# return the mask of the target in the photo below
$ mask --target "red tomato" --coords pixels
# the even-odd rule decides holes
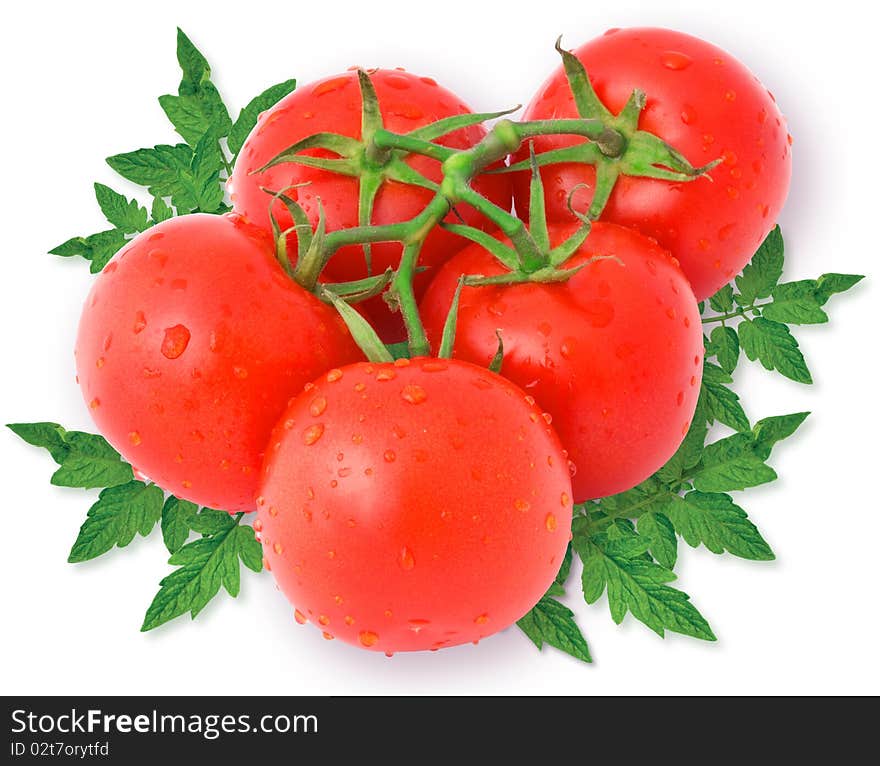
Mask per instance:
[[[327,637],[384,652],[434,649],[477,640],[501,630],[523,616],[544,594],[560,567],[570,535],[572,486],[560,442],[533,402],[515,385],[483,368],[462,362],[423,358],[386,364],[361,363],[330,371],[293,400],[274,431],[265,462],[255,528],[261,532],[266,559],[282,591],[295,606],[298,622],[312,621]]]
[[[361,135],[361,95],[355,70],[300,87],[264,113],[243,146],[228,187],[235,210],[268,231],[270,198],[260,187],[278,190],[293,184],[309,183],[288,193],[305,209],[313,225],[318,222],[318,198],[323,202],[328,232],[352,227],[358,224],[359,179],[290,163],[278,165],[262,173],[250,175],[294,143],[317,132],[332,132],[360,139]],[[446,117],[471,112],[457,97],[430,78],[416,76],[403,70],[380,70],[370,71],[386,128],[402,134]],[[376,196],[372,224],[390,224],[413,219],[431,199],[434,192],[413,186],[385,182]],[[368,276],[363,247],[353,246],[339,249],[325,269],[321,279],[331,282],[355,280]],[[399,315],[393,315],[380,297],[359,305],[387,343],[403,340],[406,335]],[[437,227],[428,237],[420,254],[420,266],[436,267],[462,246],[461,239]],[[511,209],[511,181],[503,175],[477,177],[474,188],[505,209]],[[398,266],[402,247],[397,242],[372,245],[372,274]],[[446,146],[463,149],[476,143],[487,133],[481,125],[457,131],[437,141]],[[436,184],[442,180],[439,162],[420,156],[410,156],[406,162]],[[485,222],[472,208],[461,204],[456,210],[468,224],[485,228]],[[272,209],[284,229],[291,224],[289,214],[280,201]],[[414,281],[420,297],[431,276],[422,272]],[[333,157],[327,150],[310,150],[303,154]],[[451,212],[448,221],[459,221]]]
[[[362,357],[336,312],[289,279],[274,259],[271,239],[236,215],[222,216],[195,214],[169,220],[136,237],[113,258],[98,277],[84,306],[75,349],[79,384],[97,427],[113,446],[142,473],[180,498],[233,512],[252,510],[262,456],[270,432],[290,396],[321,371]]]
[[[724,161],[709,173],[710,177],[684,183],[625,177],[620,179],[601,219],[629,226],[657,239],[677,257],[699,301],[711,296],[744,267],[775,223],[787,195],[791,172],[790,138],[783,117],[770,94],[744,65],[721,49],[689,35],[665,29],[635,28],[611,31],[573,51],[584,64],[599,98],[615,114],[622,108],[635,87],[644,91],[649,98],[638,127],[661,137],[699,166],[721,157]],[[573,221],[567,206],[567,195],[578,183],[594,184],[595,173],[592,166],[561,164],[543,168],[548,214],[555,221]],[[524,120],[576,116],[576,110],[561,66],[543,85],[524,113]],[[517,210],[528,210],[528,174],[518,174],[515,184]],[[577,140],[569,137],[544,137],[534,140],[538,152],[570,145]],[[574,209],[586,210],[591,192],[586,188],[574,193]],[[522,150],[517,160],[528,157]]]
[[[627,228],[597,222],[582,248],[565,267],[574,267],[597,255],[614,256],[588,265],[566,282],[464,288],[461,295],[454,357],[486,365],[497,351],[496,329],[501,331],[505,349],[501,374],[518,384],[547,410],[576,470],[573,480],[574,498],[578,502],[627,490],[660,468],[679,446],[692,418],[698,397],[703,351],[700,317],[690,287],[675,260],[662,247]],[[436,347],[460,274],[504,274],[504,268],[482,247],[472,244],[443,266],[420,304],[429,337]],[[575,231],[575,225],[554,225],[549,232],[554,245]]]

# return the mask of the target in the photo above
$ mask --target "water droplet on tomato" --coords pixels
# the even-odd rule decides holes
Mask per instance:
[[[389,114],[405,118],[411,120],[418,120],[424,117],[424,112],[416,106],[409,104],[390,109],[388,111]]]
[[[295,621],[299,624],[303,625],[307,622],[307,618],[299,609],[295,609],[294,614]]]
[[[317,620],[320,625],[325,626],[329,625],[330,623],[330,618],[325,615],[320,615]]]
[[[322,396],[317,396],[310,404],[309,409],[311,416],[318,417],[327,409],[327,402],[326,398]]]
[[[161,352],[167,359],[176,359],[185,351],[190,340],[190,332],[184,325],[178,324],[165,330],[164,337],[161,346]]]
[[[322,632],[322,637],[326,640],[334,640],[335,637],[330,633],[325,631]]]
[[[448,364],[442,360],[430,360],[425,362],[421,365],[421,369],[426,372],[440,372],[448,369]]]
[[[142,437],[138,431],[131,431],[128,435],[129,442],[134,446],[140,445],[142,441]]]
[[[338,77],[318,84],[313,89],[312,93],[316,98],[341,89],[348,85],[351,79],[347,77]]]
[[[696,122],[697,117],[696,110],[691,105],[686,104],[682,106],[680,114],[681,121],[686,125],[690,125]]]
[[[574,354],[577,343],[576,339],[572,337],[568,337],[563,340],[560,349],[560,353],[563,358],[570,359]]]
[[[562,492],[560,498],[560,503],[562,507],[567,507],[570,503],[570,497],[567,492]]]
[[[660,58],[662,65],[668,69],[675,71],[680,71],[688,68],[693,63],[693,59],[686,54],[676,51],[669,50],[663,53]]]
[[[398,560],[401,568],[408,571],[413,569],[415,565],[414,556],[408,547],[404,546],[400,552]]]
[[[667,307],[665,313],[668,318],[673,320],[678,316],[674,307]]]
[[[679,391],[676,398],[676,402],[678,406],[682,406],[682,405],[684,401],[684,393],[683,391]]]
[[[248,376],[248,370],[243,367],[237,366],[233,368],[234,376],[239,379],[246,379]]]
[[[735,101],[736,97],[736,92],[731,89],[725,92],[724,97],[726,101],[731,102]]]
[[[427,400],[427,393],[422,387],[416,384],[406,384],[401,392],[401,397],[406,401],[412,404],[421,404]]]
[[[474,623],[478,625],[483,625],[489,622],[489,618],[488,614],[484,613],[479,615],[474,619]]]
[[[500,317],[503,316],[506,310],[506,304],[501,301],[495,301],[488,305],[487,310],[490,314]]]
[[[275,554],[280,555],[283,553],[283,547],[279,542],[275,542],[273,546],[273,551],[274,549]]]
[[[384,78],[384,83],[390,87],[397,90],[405,90],[411,87],[410,79],[404,76],[398,75],[391,75]]]
[[[395,461],[396,455],[394,451],[390,450],[386,450],[383,455],[385,462],[391,463]]]
[[[543,412],[541,416],[548,425],[552,424],[552,416],[551,414],[547,412]]]
[[[531,506],[529,502],[523,499],[516,499],[514,502],[515,509],[521,512],[527,512],[530,510]]]
[[[302,437],[304,444],[310,446],[316,443],[320,439],[324,432],[325,426],[319,423],[320,424],[314,424],[306,428],[303,432]]]
[[[557,529],[558,523],[556,517],[553,513],[548,513],[545,518],[545,526],[548,531],[552,532]]]
[[[340,380],[343,376],[343,370],[336,368],[329,370],[326,376],[326,382],[336,382]]]
[[[392,380],[396,378],[396,373],[393,369],[387,368],[382,368],[376,375],[376,380],[384,382]]]
[[[379,636],[374,632],[365,630],[359,632],[358,638],[361,645],[367,648],[377,645],[376,644],[379,640]]]
[[[168,260],[168,254],[164,251],[160,249],[154,249],[149,251],[148,258],[157,262],[162,269],[166,264]]]

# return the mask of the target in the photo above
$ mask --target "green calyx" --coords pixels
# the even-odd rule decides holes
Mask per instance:
[[[687,182],[704,175],[719,163],[720,159],[696,168],[680,152],[657,136],[638,128],[640,116],[646,105],[646,94],[635,89],[621,111],[615,116],[599,99],[592,86],[584,66],[574,54],[563,49],[560,37],[556,43],[579,116],[584,120],[594,120],[604,125],[604,130],[587,142],[542,153],[536,158],[539,166],[563,163],[581,163],[594,165],[596,169],[595,189],[588,215],[593,220],[599,217],[621,175],[658,179],[675,182]],[[521,171],[529,168],[529,160],[510,165],[501,172]],[[539,126],[546,121],[537,121],[534,125]],[[562,120],[545,122],[567,122]]]
[[[479,124],[507,113],[503,112],[458,115],[438,121],[400,136],[385,131],[377,95],[369,73],[359,68],[358,76],[362,102],[360,139],[328,132],[314,134],[290,146],[254,173],[260,173],[278,164],[293,163],[359,178],[358,227],[370,226],[376,196],[384,183],[390,181],[423,188],[438,193],[441,187],[411,167],[406,161],[412,152],[407,146],[407,138],[417,150],[424,150],[426,145],[434,149],[428,154],[442,162],[455,152],[430,142],[457,130]],[[362,243],[368,274],[373,273],[370,242]],[[320,149],[333,153],[335,157],[313,157],[301,153],[311,149]],[[382,141],[390,136],[398,139],[393,146]]]
[[[328,233],[319,200],[319,221],[313,230],[303,209],[283,191],[271,193],[286,206],[295,225],[283,233],[273,218],[279,261],[295,281],[339,308],[339,301],[350,303],[380,294],[392,309],[400,312],[407,329],[410,356],[419,356],[431,353],[412,287],[421,249],[429,234],[437,225],[483,246],[507,269],[500,276],[466,275],[460,286],[564,282],[588,264],[567,268],[566,263],[578,252],[608,201],[618,178],[624,174],[684,183],[699,177],[717,163],[695,169],[679,151],[637,126],[646,102],[644,94],[636,90],[618,115],[612,114],[599,100],[580,61],[557,43],[579,117],[518,122],[500,118],[477,144],[460,151],[435,142],[449,133],[506,115],[511,111],[458,115],[443,119],[401,135],[385,129],[373,82],[366,71],[358,70],[362,103],[361,138],[319,132],[292,145],[255,173],[288,162],[359,178],[359,213],[357,226]],[[560,162],[588,163],[596,168],[595,192],[587,212],[574,211],[569,193],[569,209],[582,224],[564,241],[551,247],[539,167]],[[480,174],[517,171],[531,169],[530,213],[528,225],[509,210],[499,206],[473,188],[472,182]],[[384,182],[403,183],[432,191],[433,197],[414,219],[385,225],[372,224],[373,204]],[[368,278],[335,288],[317,283],[322,269],[337,250],[349,246],[363,247]],[[577,135],[587,140],[574,146],[537,154],[531,146],[529,161],[493,168],[519,149],[525,141],[546,135]],[[404,248],[398,270],[381,275],[372,275],[371,244],[397,242]],[[481,229],[461,223],[443,223],[447,215],[458,204],[467,205],[500,231],[506,240],[493,237]],[[442,181],[437,185],[410,166],[407,160],[414,153],[441,163]],[[297,232],[297,258],[293,264],[287,252],[286,235]],[[335,156],[314,157],[302,154],[309,149],[321,149]],[[363,335],[362,322],[343,309],[347,321],[355,321],[358,335]],[[361,347],[374,345],[372,337]],[[454,335],[454,317],[449,329]]]
[[[591,223],[590,218],[572,209],[569,201],[569,208],[582,224],[571,236],[555,247],[551,245],[546,215],[543,184],[539,170],[538,158],[530,141],[530,167],[531,171],[529,221],[527,228],[518,218],[512,231],[501,230],[512,240],[510,245],[479,229],[461,224],[443,224],[444,228],[480,245],[495,256],[509,271],[504,274],[486,277],[480,275],[465,277],[464,284],[470,286],[512,284],[531,282],[555,282],[566,281],[584,266],[568,269],[563,266],[579,249],[589,234]]]

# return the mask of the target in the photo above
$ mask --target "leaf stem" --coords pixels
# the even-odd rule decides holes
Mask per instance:
[[[702,324],[707,324],[715,322],[723,322],[727,320],[739,317],[745,317],[750,312],[754,313],[758,309],[771,303],[773,301],[769,301],[762,303],[752,303],[735,311],[720,315],[706,317],[701,320]]]

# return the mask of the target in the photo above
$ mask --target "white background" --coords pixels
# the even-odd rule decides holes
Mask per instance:
[[[710,620],[720,641],[711,645],[671,634],[664,642],[630,618],[614,627],[604,600],[591,608],[579,601],[575,576],[570,597],[597,661],[591,668],[549,649],[542,655],[514,628],[479,645],[389,658],[321,639],[318,629],[299,627],[268,574],[245,576],[239,600],[218,597],[194,623],[184,617],[146,636],[138,632],[144,611],[169,568],[159,534],[87,564],[68,565],[65,557],[95,493],[50,487],[51,459],[6,432],[0,433],[4,501],[0,689],[3,693],[435,694],[760,693],[880,693],[878,632],[877,371],[877,144],[876,41],[865,3],[836,2],[832,14],[811,3],[738,2],[721,7],[704,1],[657,4],[617,0],[606,13],[590,2],[411,2],[183,3],[15,3],[6,7],[0,38],[3,110],[0,252],[3,258],[0,422],[56,420],[71,428],[93,428],[74,382],[72,349],[79,308],[91,281],[85,262],[44,254],[69,236],[94,232],[104,225],[90,189],[96,179],[130,192],[102,161],[109,154],[177,139],[154,98],[176,90],[175,25],[183,27],[212,63],[221,92],[235,110],[268,85],[294,75],[302,83],[352,66],[398,66],[435,78],[484,111],[526,101],[558,61],[552,42],[562,32],[571,48],[611,26],[666,25],[707,38],[743,59],[777,95],[795,139],[793,188],[782,219],[788,247],[786,279],[814,277],[827,270],[874,275],[850,295],[832,300],[832,324],[796,330],[817,383],[807,388],[741,362],[736,381],[752,418],[808,409],[814,413],[797,436],[773,454],[780,481],[738,496],[779,556],[775,563],[751,563],[683,546],[680,584]]]

